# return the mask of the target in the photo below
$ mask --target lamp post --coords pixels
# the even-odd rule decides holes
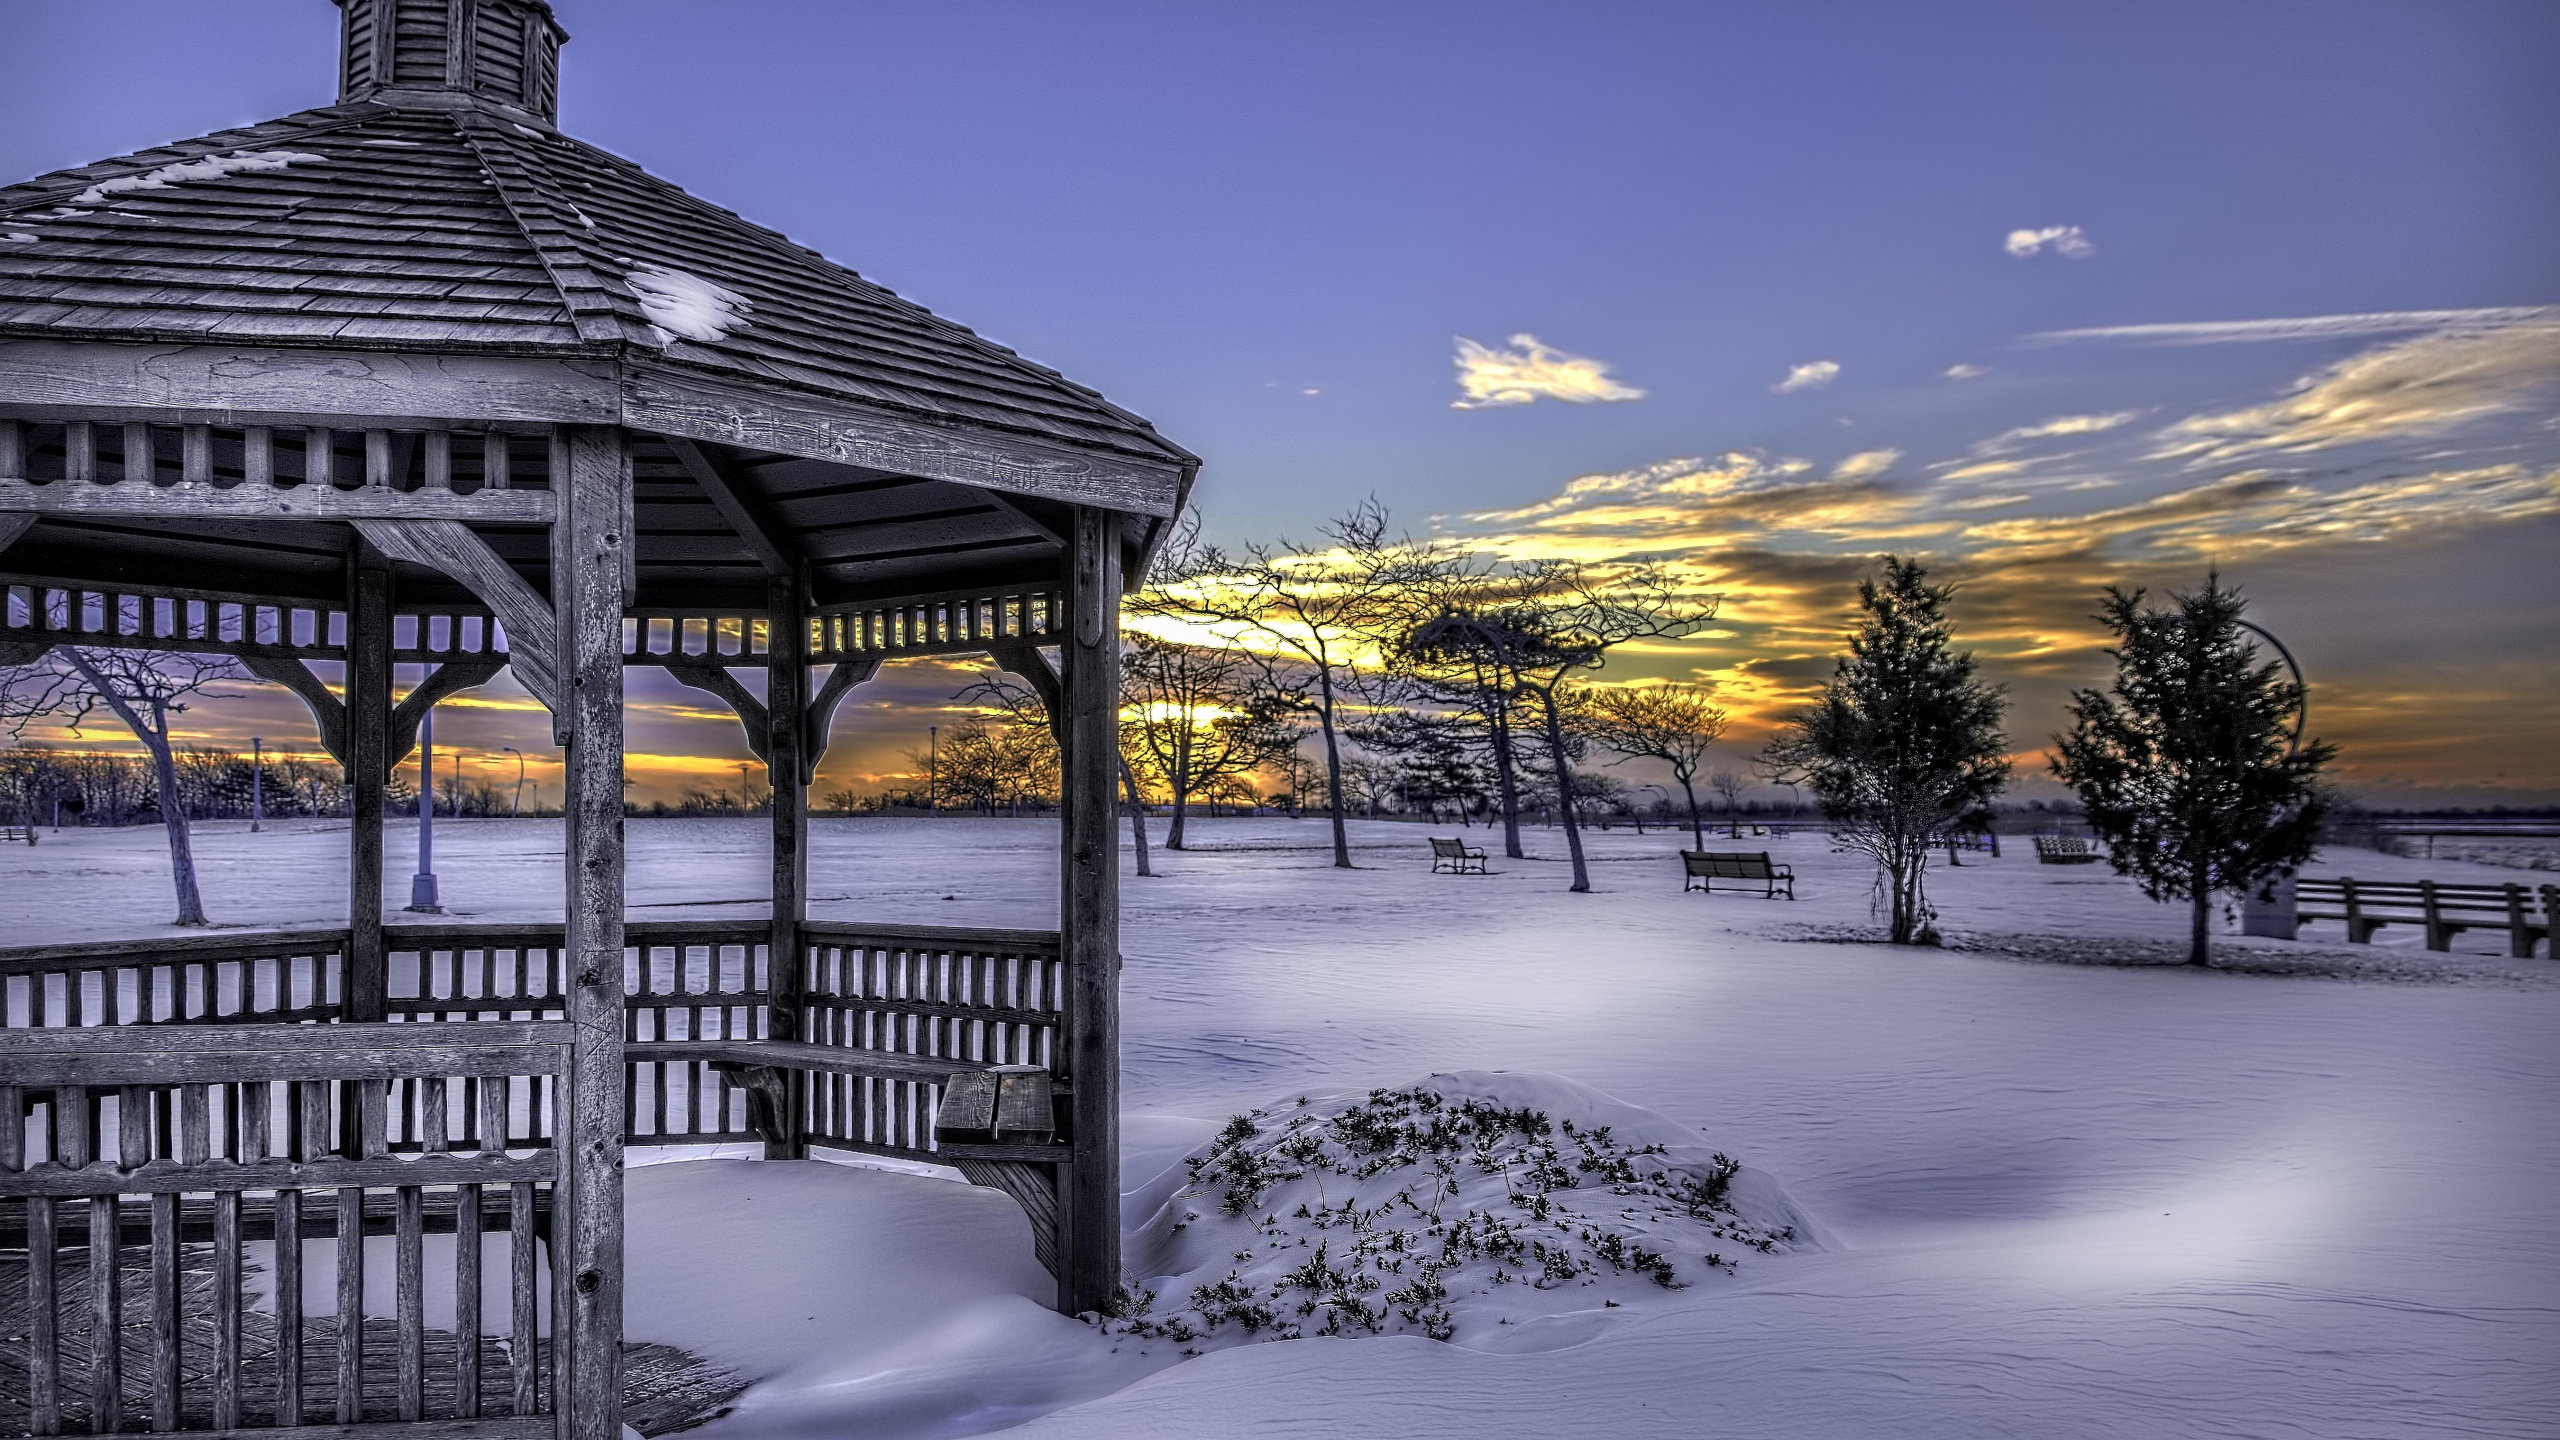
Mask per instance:
[[[442,913],[436,877],[432,867],[433,781],[433,705],[422,715],[418,735],[419,757],[419,788],[418,805],[419,827],[417,870],[413,877],[411,900],[406,910],[422,913]]]
[[[514,746],[504,746],[502,751],[517,756],[518,770],[511,802],[510,819],[520,818],[521,801],[524,779],[524,754]]]
[[[1658,803],[1667,813],[1669,804],[1667,788],[1659,783],[1647,783],[1640,786],[1638,790],[1655,792],[1659,798]],[[1637,810],[1637,832],[1642,835],[1641,806]]]
[[[928,777],[928,801],[929,817],[938,817],[938,726],[929,726]]]
[[[252,814],[251,833],[258,833],[262,828],[263,809],[262,800],[262,737],[253,735]]]

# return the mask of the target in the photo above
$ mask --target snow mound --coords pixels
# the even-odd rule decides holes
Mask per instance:
[[[179,182],[220,178],[235,173],[281,170],[295,163],[325,163],[326,156],[282,150],[243,151],[164,166],[140,175],[118,177],[95,184],[73,198],[72,205],[97,205],[110,195],[130,191],[164,189]]]
[[[1296,1099],[1239,1116],[1184,1161],[1190,1176],[1131,1237],[1129,1270],[1146,1278],[1105,1326],[1130,1337],[1172,1341],[1189,1353],[1257,1340],[1409,1333],[1485,1351],[1551,1350],[1592,1338],[1614,1312],[1642,1310],[1671,1291],[1732,1280],[1747,1263],[1817,1246],[1813,1224],[1772,1179],[1717,1152],[1690,1129],[1555,1074],[1469,1071],[1434,1075],[1406,1087]]]
[[[700,343],[716,341],[747,324],[753,305],[738,293],[680,269],[640,265],[628,273],[624,280],[663,346],[680,337]]]

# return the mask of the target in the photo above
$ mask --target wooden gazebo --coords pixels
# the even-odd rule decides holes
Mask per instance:
[[[0,662],[67,645],[223,652],[304,698],[354,794],[347,928],[0,951],[0,1104],[31,1123],[0,1129],[0,1275],[24,1277],[24,1368],[0,1377],[0,1431],[245,1430],[299,1424],[615,1438],[620,1414],[623,1147],[755,1138],[780,1158],[828,1147],[949,1163],[1021,1201],[1068,1312],[1101,1307],[1118,1281],[1116,731],[1118,597],[1190,487],[1198,462],[1098,395],[554,128],[561,29],[542,0],[345,0],[339,104],[0,188]],[[840,700],[890,658],[985,651],[1041,688],[1065,752],[1060,930],[970,930],[807,918],[806,792]],[[567,760],[565,927],[384,923],[382,791],[427,706],[506,669],[549,709]],[[772,907],[767,921],[625,924],[622,672],[656,665],[734,705],[772,779]],[[334,1243],[342,1317],[360,1307],[364,1234],[393,1236],[395,1315],[372,1326],[301,1314],[303,1248]],[[451,1331],[429,1324],[421,1259],[427,1234],[456,1237]],[[243,1244],[275,1239],[274,1324],[243,1309]],[[435,667],[395,704],[394,665]]]

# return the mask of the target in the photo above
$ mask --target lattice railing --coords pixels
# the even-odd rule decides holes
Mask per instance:
[[[565,466],[551,433],[481,430],[226,426],[206,424],[96,423],[82,419],[38,420],[0,419],[0,480],[102,486],[201,486],[218,490],[360,489],[457,493],[553,489],[552,477]]]
[[[20,583],[0,586],[0,641],[29,640],[119,648],[169,649],[216,648],[229,653],[266,653],[311,660],[344,661],[346,624],[342,607],[209,592],[170,594]]]
[[[1063,608],[1063,598],[1045,587],[987,592],[962,592],[869,603],[823,607],[813,619],[811,660],[970,652],[1001,644],[1054,644]]]

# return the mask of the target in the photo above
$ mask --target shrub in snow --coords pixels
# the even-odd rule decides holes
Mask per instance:
[[[1186,1161],[1188,1179],[1145,1226],[1132,1260],[1149,1279],[1104,1323],[1118,1333],[1202,1346],[1318,1335],[1409,1333],[1462,1342],[1540,1318],[1640,1304],[1646,1296],[1737,1273],[1746,1260],[1808,1246],[1807,1222],[1776,1186],[1673,1123],[1557,1076],[1466,1072],[1357,1096],[1306,1097],[1239,1116]]]

